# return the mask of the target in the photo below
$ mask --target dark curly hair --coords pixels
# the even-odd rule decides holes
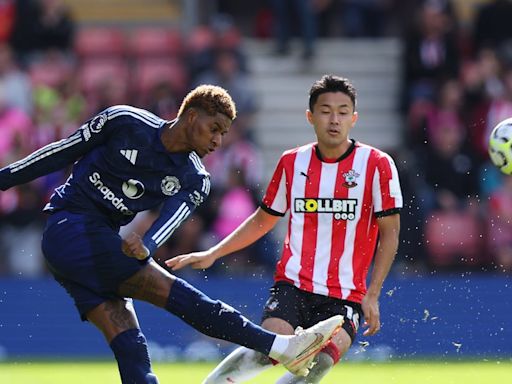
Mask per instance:
[[[229,93],[222,87],[211,85],[200,85],[188,93],[181,105],[178,114],[178,118],[187,110],[191,108],[197,108],[202,110],[212,116],[218,113],[224,114],[232,120],[236,119],[236,107]]]

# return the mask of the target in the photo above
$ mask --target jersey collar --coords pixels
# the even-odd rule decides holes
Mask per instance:
[[[346,152],[342,154],[339,158],[335,159],[331,159],[323,158],[318,147],[318,143],[315,144],[314,147],[316,155],[320,161],[328,163],[334,163],[339,162],[346,158],[354,151],[356,144],[355,140],[354,139],[350,139],[351,143],[350,147],[348,148]]]

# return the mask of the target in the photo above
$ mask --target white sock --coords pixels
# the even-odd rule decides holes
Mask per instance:
[[[272,345],[271,349],[269,353],[269,357],[275,360],[279,360],[282,357],[286,350],[289,344],[289,340],[294,336],[286,335],[276,335],[276,337]]]
[[[241,383],[256,377],[259,373],[273,366],[268,356],[262,354],[244,347],[239,347],[224,359],[208,376],[203,382],[203,384],[236,383]]]

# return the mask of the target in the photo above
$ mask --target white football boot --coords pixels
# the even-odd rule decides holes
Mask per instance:
[[[320,322],[307,329],[297,329],[296,335],[291,337],[288,346],[285,351],[277,360],[288,370],[295,375],[302,376],[307,376],[312,365],[315,355],[324,347],[334,334],[340,330],[344,320],[341,315],[337,315]]]

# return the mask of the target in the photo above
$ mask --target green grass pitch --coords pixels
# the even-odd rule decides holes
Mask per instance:
[[[512,362],[495,361],[477,362],[427,362],[410,361],[406,362],[374,363],[341,363],[321,382],[327,384],[353,383],[406,384],[457,384],[508,383],[512,377]],[[0,364],[0,383],[11,384],[65,384],[69,383],[80,384],[105,384],[120,383],[116,364],[112,362],[5,362]],[[214,365],[205,363],[154,363],[154,370],[162,384],[169,383],[200,383]],[[274,367],[251,381],[252,384],[266,384],[273,383],[285,370],[281,367]]]

